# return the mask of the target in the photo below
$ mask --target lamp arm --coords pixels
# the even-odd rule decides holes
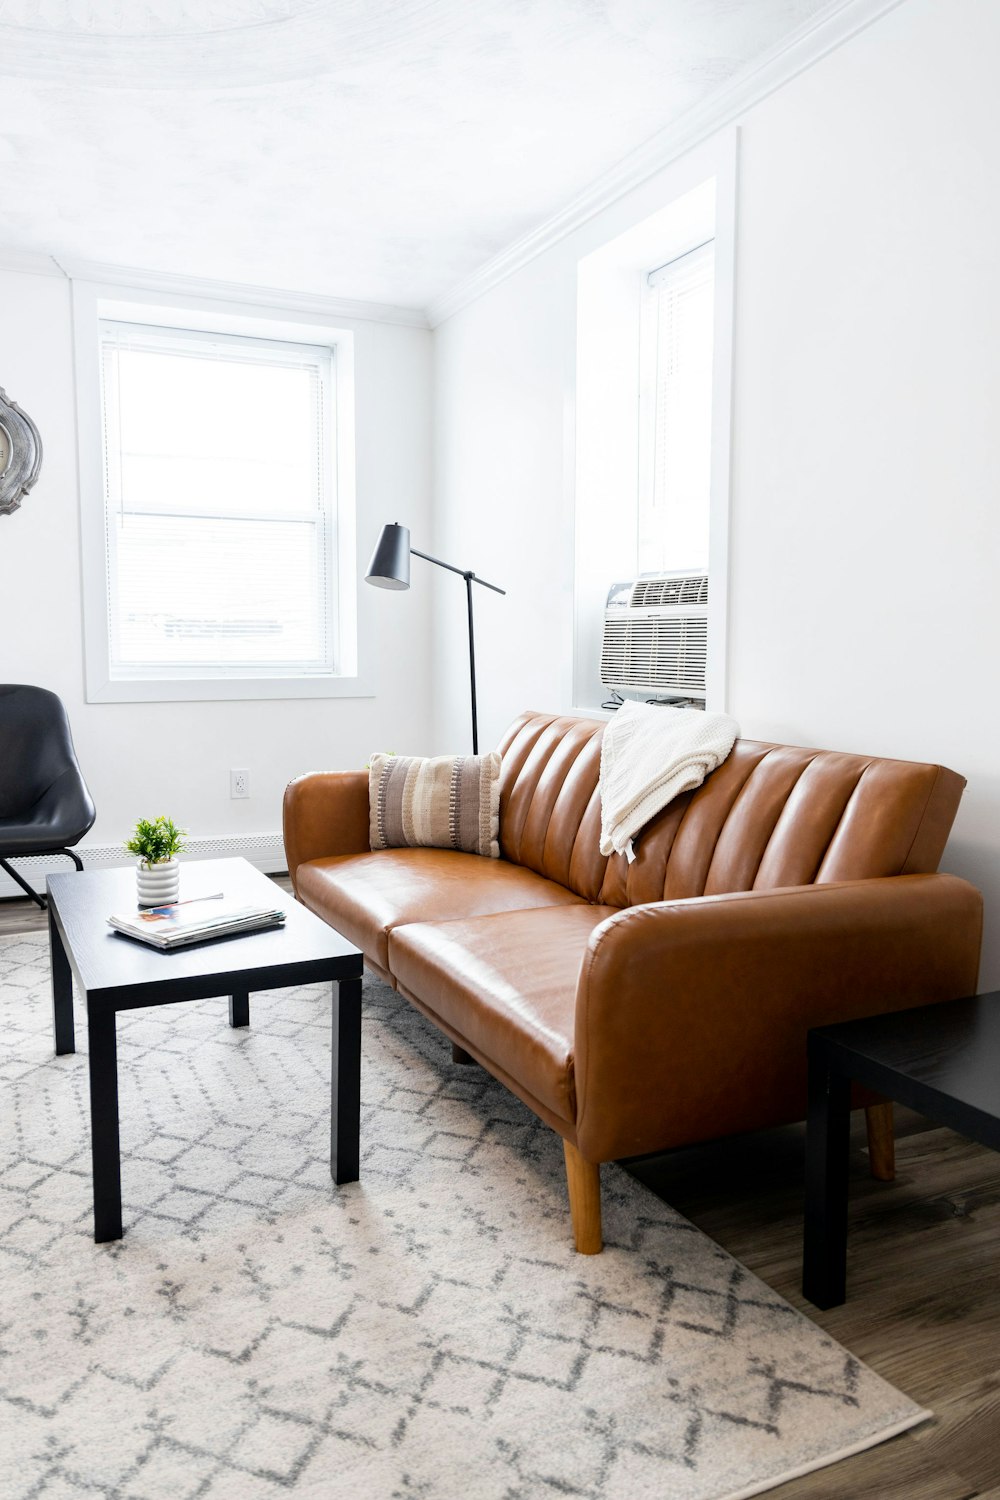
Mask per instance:
[[[494,585],[479,577],[473,572],[458,567],[417,549],[411,545],[410,550],[411,554],[433,563],[455,573],[469,581],[475,582],[496,592],[505,595],[506,591],[498,586]]]
[[[470,580],[490,589],[502,595],[506,595],[506,590],[490,583],[477,575],[473,572],[466,575]]]

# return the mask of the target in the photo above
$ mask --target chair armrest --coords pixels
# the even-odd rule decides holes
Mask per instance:
[[[953,876],[931,873],[656,903],[625,909],[595,928],[582,963],[576,998],[575,1049],[578,1148],[592,1162],[636,1155],[804,1118],[806,1103],[806,1033],[813,1026],[960,997],[975,992],[982,930],[982,896],[973,886]]]
[[[329,856],[369,852],[369,779],[367,771],[306,774],[295,779],[286,786],[283,804],[283,837],[289,873],[295,888],[297,867],[302,863]]]

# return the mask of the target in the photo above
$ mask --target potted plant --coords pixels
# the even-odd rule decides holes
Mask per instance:
[[[175,856],[183,850],[185,831],[178,828],[170,817],[160,816],[152,820],[139,819],[125,847],[126,851],[137,856],[137,884],[138,904],[145,907],[168,904],[178,899],[180,866]]]

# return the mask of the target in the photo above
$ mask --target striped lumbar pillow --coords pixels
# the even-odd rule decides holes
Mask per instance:
[[[425,759],[378,754],[372,756],[369,767],[370,845],[373,850],[397,847],[425,847],[450,848],[498,859],[500,753],[493,752],[484,756],[447,756]]]

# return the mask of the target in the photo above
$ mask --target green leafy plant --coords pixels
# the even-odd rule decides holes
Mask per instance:
[[[139,819],[129,839],[125,844],[126,851],[140,857],[147,867],[165,862],[183,850],[186,831],[178,828],[169,817],[159,816],[153,820]]]

